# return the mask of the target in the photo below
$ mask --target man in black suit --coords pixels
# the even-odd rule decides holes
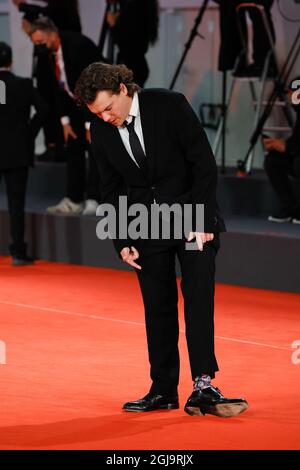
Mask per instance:
[[[99,177],[93,159],[89,158],[88,181],[86,186],[86,167],[85,154],[88,144],[86,138],[87,115],[78,108],[74,100],[74,90],[76,81],[86,66],[98,59],[99,54],[96,45],[88,38],[78,33],[66,31],[59,31],[51,20],[47,18],[42,18],[35,21],[32,25],[30,36],[34,44],[51,52],[52,70],[52,77],[57,107],[63,128],[64,138],[67,148],[67,192],[65,197],[55,206],[48,208],[48,212],[52,213],[73,214],[95,214],[99,197]]]
[[[33,161],[34,145],[34,140],[47,113],[46,105],[34,88],[31,79],[17,77],[10,71],[12,62],[12,50],[6,43],[0,42],[0,80],[5,86],[5,103],[0,105],[0,140],[1,144],[0,179],[2,175],[6,184],[10,222],[10,231],[12,242],[9,248],[13,259],[13,266],[32,264],[33,260],[27,255],[27,248],[24,240],[25,218],[24,209],[28,170]],[[36,109],[36,114],[30,118],[31,106]]]
[[[39,92],[48,105],[48,114],[47,118],[44,122],[43,127],[46,151],[37,157],[37,161],[54,161],[58,162],[65,161],[66,157],[64,149],[63,134],[61,127],[60,120],[55,105],[53,94],[51,79],[51,73],[49,61],[49,54],[40,54],[37,46],[33,53],[33,77],[36,81],[36,85]],[[22,14],[22,26],[25,33],[30,36],[31,27],[32,23],[40,17],[45,16],[49,17],[54,23],[59,30],[81,32],[81,25],[77,0],[26,0],[12,0]]]
[[[263,141],[266,151],[264,166],[270,182],[274,190],[278,197],[280,204],[276,212],[269,216],[268,220],[272,222],[282,223],[289,222],[300,224],[300,202],[297,198],[292,184],[291,177],[297,181],[299,187],[300,177],[300,77],[297,77],[290,83],[288,91],[292,104],[297,116],[295,125],[291,136],[288,139],[264,137]]]
[[[175,255],[179,257],[182,273],[182,290],[185,302],[186,331],[194,389],[184,409],[190,415],[213,414],[220,416],[234,416],[247,408],[247,402],[242,399],[227,399],[210,383],[218,368],[214,352],[214,326],[213,321],[215,257],[219,246],[219,232],[226,229],[218,211],[216,200],[217,168],[208,140],[194,112],[183,95],[165,90],[141,90],[133,81],[133,73],[124,65],[109,65],[94,63],[81,74],[75,93],[79,102],[86,105],[97,117],[92,121],[91,130],[93,152],[99,168],[102,187],[102,202],[110,203],[120,217],[118,200],[120,196],[127,196],[129,204],[142,203],[149,210],[163,203],[171,205],[177,202],[180,208],[190,203],[194,212],[198,204],[204,204],[204,227],[190,223],[193,230],[188,234],[188,240],[196,239],[196,250],[186,250],[186,240],[182,234],[170,237],[151,237],[138,240],[134,236],[115,239],[115,246],[123,261],[134,267],[137,273],[145,307],[146,325],[152,385],[148,394],[142,399],[126,403],[123,408],[127,411],[147,411],[178,408],[177,388],[179,379],[177,288],[175,270]],[[177,230],[175,213],[169,225]],[[151,221],[151,227],[157,223],[156,219]]]

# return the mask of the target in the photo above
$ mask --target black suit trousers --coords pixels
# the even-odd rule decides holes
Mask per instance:
[[[300,205],[296,198],[293,188],[291,177],[299,179],[300,177],[300,156],[295,158],[292,157],[286,153],[284,154],[278,152],[273,150],[266,154],[265,159],[264,166],[270,182],[281,203],[281,207],[286,210],[294,209]]]
[[[26,245],[24,242],[25,220],[25,200],[28,172],[28,166],[14,169],[0,170],[0,178],[3,176],[6,186],[8,204],[10,227],[10,233],[12,242],[9,248],[12,256],[23,258],[26,254]]]
[[[192,379],[202,374],[209,374],[213,379],[218,368],[214,350],[214,297],[215,275],[215,259],[219,246],[219,236],[214,240],[205,244],[203,253],[198,250],[189,251],[185,250],[185,242],[180,240],[173,240],[168,243],[148,240],[144,243],[146,251],[142,249],[137,262],[142,266],[142,270],[136,270],[144,303],[149,360],[151,368],[150,375],[153,383],[150,391],[156,394],[176,393],[179,380],[179,355],[178,344],[179,332],[177,303],[178,297],[175,267],[175,258],[178,257],[182,273],[181,288],[184,300],[184,310],[186,333]]]
[[[84,114],[82,110],[78,109],[74,103],[71,103],[69,110],[70,123],[77,137],[77,139],[70,138],[66,147],[67,159],[67,195],[72,201],[77,203],[82,202],[85,198],[88,199],[100,200],[100,183],[99,174],[89,146],[86,140],[86,135]],[[87,149],[88,153],[88,161],[86,162],[85,154]]]

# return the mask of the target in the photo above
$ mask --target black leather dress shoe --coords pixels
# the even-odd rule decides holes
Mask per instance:
[[[207,414],[215,415],[221,417],[233,417],[245,411],[248,407],[247,401],[241,398],[228,399],[224,397],[219,389],[212,386],[212,385],[204,389],[192,393],[187,402],[184,409],[187,414],[194,416],[199,416]]]
[[[29,256],[26,255],[21,257],[13,256],[12,261],[12,266],[18,267],[19,266],[24,266],[33,265],[34,263],[34,258],[29,257]]]
[[[127,402],[123,406],[123,410],[127,411],[138,412],[143,412],[159,410],[170,410],[179,408],[178,395],[172,396],[157,395],[149,393],[143,398],[136,401]]]

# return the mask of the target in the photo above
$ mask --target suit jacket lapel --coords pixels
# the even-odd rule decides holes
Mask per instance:
[[[70,50],[68,42],[63,32],[61,32],[61,45],[63,58],[64,62],[66,78],[71,91],[73,90],[73,73],[71,57],[72,51]]]
[[[153,181],[155,174],[155,169],[156,147],[157,143],[156,134],[156,128],[155,126],[157,117],[156,112],[153,105],[149,100],[146,94],[142,90],[139,94],[139,101],[142,127],[146,154],[148,161],[149,175],[148,175],[151,182]]]
[[[107,139],[111,154],[112,155],[119,160],[126,161],[130,170],[135,172],[137,176],[137,183],[140,178],[144,179],[147,185],[147,178],[132,159],[125,147],[119,132],[118,128],[110,124],[106,124],[108,133],[104,134]]]

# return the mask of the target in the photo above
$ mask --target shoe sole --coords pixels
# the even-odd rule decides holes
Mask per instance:
[[[268,219],[268,221],[272,222],[281,223],[286,223],[291,222],[292,218],[290,217],[282,219],[274,218],[276,217],[269,216]]]
[[[202,416],[206,414],[211,414],[220,417],[227,418],[235,416],[247,410],[248,406],[247,402],[239,402],[241,403],[227,404],[221,404],[214,406],[209,406],[193,407],[187,406],[183,409],[186,413],[192,416]]]
[[[168,410],[179,409],[179,403],[178,405],[172,404],[168,404],[166,405],[162,405],[159,407],[151,409],[145,410],[130,408],[123,408],[123,411],[130,412],[147,412],[163,410]]]
[[[31,266],[34,265],[34,262],[28,262],[24,263],[12,262],[12,266],[15,267]]]

